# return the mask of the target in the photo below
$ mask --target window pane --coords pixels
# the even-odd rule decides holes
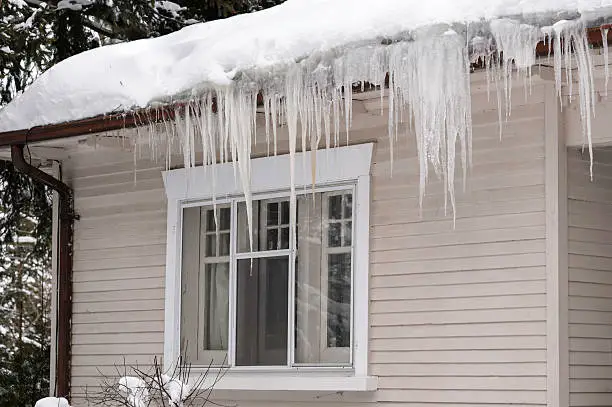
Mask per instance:
[[[238,261],[237,282],[236,349],[236,366],[270,366],[287,364],[288,288],[288,269],[289,261],[287,256],[256,259],[244,259]]]
[[[220,230],[229,230],[230,228],[231,211],[229,207],[225,208],[218,208],[219,226]]]
[[[278,203],[275,202],[267,204],[267,225],[278,225],[279,218]]]
[[[350,285],[351,257],[350,253],[345,253],[341,254],[330,254],[328,257],[328,288],[327,315],[327,345],[330,347],[346,347],[350,345],[350,302],[351,292]]]
[[[183,209],[183,236],[181,282],[182,287],[180,332],[181,338],[181,352],[193,365],[221,365],[227,362],[229,315],[229,264],[228,259],[219,258],[219,247],[223,248],[229,241],[229,231],[214,231],[214,211],[209,207],[192,207]],[[213,231],[207,230],[212,221]],[[228,208],[223,208],[228,212]]]
[[[329,197],[329,213],[328,218],[331,219],[341,219],[342,217],[342,195],[334,195]]]
[[[229,256],[230,252],[230,232],[220,233],[219,244],[219,256]]]
[[[253,236],[253,251],[257,251],[280,250],[289,248],[289,203],[288,199],[280,200],[274,199],[272,200],[256,200],[252,202],[253,208],[252,228]],[[238,237],[237,248],[239,253],[251,252],[249,237],[248,220],[246,206],[246,202],[238,202],[238,217],[237,221],[238,233]]]
[[[289,201],[283,201],[281,205],[281,223],[284,225],[288,225],[290,222],[290,206]]]
[[[266,250],[276,250],[279,248],[278,245],[278,229],[274,228],[272,229],[267,229],[266,232],[267,241]]]
[[[221,263],[219,264],[206,264],[204,272],[200,272],[200,280],[199,285],[201,290],[200,295],[201,313],[202,317],[201,338],[203,350],[227,350],[228,338],[229,280],[229,263]]]
[[[341,247],[341,229],[343,221],[328,222],[329,209],[325,207],[333,197],[323,193],[298,197],[297,226],[298,233],[296,267],[295,296],[295,363],[305,365],[350,365],[350,277],[351,273],[350,262],[350,248],[339,256],[346,256],[348,261],[347,274],[348,279],[343,280],[348,290],[348,297],[344,291],[338,296],[336,280],[338,274],[337,257],[332,257],[331,268],[329,258],[336,255],[329,253],[330,246],[336,252],[346,250]],[[344,330],[328,332],[328,327],[335,327],[339,318]],[[346,302],[347,308],[338,312],[337,299]],[[333,230],[332,236],[336,246],[330,243],[330,229],[325,229],[325,224]],[[336,195],[341,201],[343,195]],[[334,338],[337,333],[340,338]]]
[[[281,241],[281,249],[288,249],[289,247],[289,227],[283,227],[281,230],[280,243]]]
[[[215,231],[215,227],[214,212],[211,208],[210,210],[206,210],[206,230],[209,231]]]
[[[330,222],[328,226],[328,243],[329,247],[340,247],[342,242],[341,237],[341,230],[342,224],[339,222]]]
[[[216,239],[217,237],[215,233],[210,234],[210,233],[205,235],[206,243],[206,248],[205,253],[206,257],[215,257],[217,256],[216,247]]]
[[[216,210],[219,223],[219,230],[230,230],[230,222],[231,212],[229,207],[224,207],[222,208],[217,208]],[[215,220],[215,209],[211,208],[206,210],[206,230],[211,232],[217,230]]]
[[[344,195],[344,219],[348,219],[352,218],[352,195],[350,194],[346,194],[348,195]]]
[[[352,221],[348,221],[344,223],[344,245],[342,246],[351,246],[352,242]]]

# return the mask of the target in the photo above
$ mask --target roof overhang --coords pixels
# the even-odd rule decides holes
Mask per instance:
[[[69,122],[39,126],[28,129],[15,130],[6,132],[0,132],[0,148],[18,144],[27,144],[102,133],[112,131],[132,128],[172,120],[180,113],[186,102],[180,101],[160,107],[139,109],[121,113],[111,113]],[[604,40],[602,34],[604,29],[608,29],[608,40],[612,40],[612,23],[600,26],[588,28],[586,32],[587,40],[592,47],[597,48],[604,46]],[[536,53],[537,57],[546,57],[553,54],[549,44],[542,41],[537,44]],[[362,87],[355,87],[352,93],[358,93]],[[476,65],[474,69],[480,69]]]

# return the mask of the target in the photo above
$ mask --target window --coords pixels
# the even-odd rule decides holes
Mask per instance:
[[[183,209],[181,329],[181,351],[195,365],[268,366],[351,366],[352,297],[353,185],[344,185],[320,191],[301,193],[296,199],[296,220],[291,221],[289,196],[284,195],[252,200],[252,238],[249,238],[246,202],[240,198],[228,200],[224,205],[187,206]],[[295,222],[297,241],[291,236],[291,222]]]
[[[369,178],[372,144],[365,144],[316,152],[317,169],[312,168],[311,155],[296,154],[297,165],[294,179],[297,192],[295,217],[291,215],[289,164],[288,156],[253,159],[251,173],[252,199],[249,209],[231,164],[217,165],[215,172],[200,168],[168,171],[164,175],[168,204],[168,232],[166,290],[166,319],[164,359],[167,363],[183,355],[196,366],[230,367],[222,381],[228,389],[274,388],[304,390],[372,390],[373,383],[367,375]],[[288,373],[285,379],[295,380],[293,386],[285,381],[271,383],[259,381],[257,387],[249,383],[257,378],[256,373],[246,379],[243,373],[262,370]],[[214,206],[210,178],[211,174],[217,177]],[[339,374],[344,378],[327,383],[322,378]]]

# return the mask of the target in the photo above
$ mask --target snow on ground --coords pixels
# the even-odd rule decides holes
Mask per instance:
[[[47,397],[42,399],[41,399],[36,402],[35,407],[70,407],[68,401],[64,398]]]

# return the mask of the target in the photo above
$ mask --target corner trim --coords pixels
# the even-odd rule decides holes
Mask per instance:
[[[568,322],[568,238],[567,209],[567,152],[564,135],[562,131],[559,99],[554,84],[546,84],[545,89],[545,204],[546,212],[546,263],[547,333],[547,383],[546,387],[548,407],[569,407],[569,355]]]

